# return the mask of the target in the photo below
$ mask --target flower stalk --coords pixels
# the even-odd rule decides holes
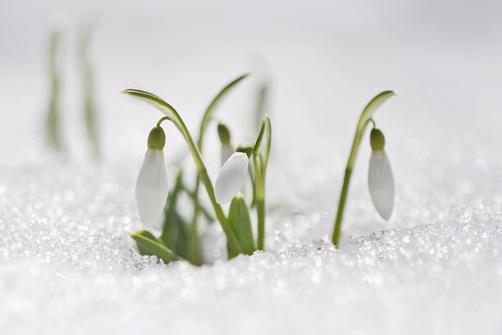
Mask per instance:
[[[254,146],[253,154],[253,158],[255,173],[255,194],[254,198],[257,212],[258,230],[257,246],[258,250],[264,250],[265,236],[265,217],[266,213],[265,204],[265,194],[266,172],[270,155],[272,136],[272,129],[269,115],[265,115],[262,124],[257,140]],[[265,135],[266,135],[266,142],[264,152],[262,155],[261,147]]]
[[[374,124],[372,117],[375,112],[383,103],[396,94],[394,91],[384,91],[376,96],[366,105],[361,114],[357,125],[351,149],[345,169],[343,182],[338,205],[332,236],[332,242],[337,248],[339,245],[342,229],[343,216],[349,189],[352,172],[362,139],[369,122]]]

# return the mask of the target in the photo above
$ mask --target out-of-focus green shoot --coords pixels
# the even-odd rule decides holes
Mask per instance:
[[[253,155],[253,159],[255,175],[255,186],[254,195],[257,214],[258,233],[257,246],[258,250],[264,250],[265,234],[265,197],[266,175],[270,154],[272,138],[272,129],[269,116],[266,114],[263,119],[262,125],[258,137],[254,146]],[[264,137],[266,138],[265,147],[262,154],[262,144]]]
[[[55,151],[62,152],[64,149],[61,124],[61,74],[62,70],[61,57],[61,49],[62,27],[58,26],[53,28],[49,35],[48,58],[49,93],[48,109],[46,114],[45,127],[46,141],[48,146]]]
[[[102,155],[102,151],[100,143],[99,125],[99,121],[96,104],[94,72],[90,58],[90,46],[93,35],[93,28],[89,23],[88,25],[83,26],[78,37],[78,61],[80,69],[82,96],[82,108],[85,127],[89,148],[90,156],[95,159],[100,159]]]
[[[261,126],[263,118],[266,114],[269,114],[269,101],[270,81],[267,79],[261,79],[258,85],[256,93],[255,117],[255,130],[259,130]]]

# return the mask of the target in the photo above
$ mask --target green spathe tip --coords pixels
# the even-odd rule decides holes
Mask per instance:
[[[149,149],[156,149],[163,150],[163,149],[165,145],[165,135],[164,130],[159,126],[155,126],[150,132],[147,143]]]
[[[239,144],[237,148],[236,147],[236,152],[239,152],[246,153],[249,158],[254,152],[254,147],[251,143],[245,142],[240,144]]]
[[[382,151],[384,150],[385,142],[385,138],[383,133],[380,129],[374,128],[371,130],[370,137],[370,144],[373,151]]]
[[[231,140],[231,136],[230,132],[228,128],[225,124],[221,123],[219,123],[217,127],[218,134],[221,144],[225,145],[229,145]]]

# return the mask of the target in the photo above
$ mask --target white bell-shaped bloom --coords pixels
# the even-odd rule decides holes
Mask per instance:
[[[141,221],[144,225],[150,228],[159,229],[161,224],[161,220],[163,216],[163,210],[168,196],[167,175],[163,152],[161,149],[153,148],[149,148],[145,156],[145,158],[137,179],[135,195],[138,213]]]
[[[239,152],[235,152],[230,157],[223,165],[221,170],[216,180],[215,187],[215,195],[218,203],[223,204],[230,202],[235,195],[243,189],[245,183],[247,174],[249,161],[248,157],[245,153]]]
[[[395,195],[395,189],[393,173],[386,153],[382,150],[373,150],[371,156],[369,164],[368,181],[369,190],[372,201],[378,213],[384,220],[388,220],[391,216],[393,211]]]

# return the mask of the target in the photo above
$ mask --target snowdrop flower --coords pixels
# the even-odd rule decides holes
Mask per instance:
[[[142,223],[147,227],[156,229],[160,228],[161,220],[165,203],[168,195],[167,178],[167,174],[164,159],[163,150],[165,143],[165,135],[163,129],[158,126],[151,130],[148,139],[148,149],[137,179],[135,195],[136,195],[136,203],[139,216]]]
[[[230,202],[235,195],[243,189],[247,175],[249,160],[247,154],[242,152],[235,152],[230,157],[223,165],[221,170],[216,180],[215,187],[215,196],[218,203],[223,204]]]
[[[387,156],[384,150],[385,140],[383,133],[378,129],[374,128],[371,132],[370,137],[372,152],[369,164],[368,183],[370,195],[373,203],[378,213],[384,220],[388,220],[391,216],[393,211],[395,194],[395,188],[392,170]]]

